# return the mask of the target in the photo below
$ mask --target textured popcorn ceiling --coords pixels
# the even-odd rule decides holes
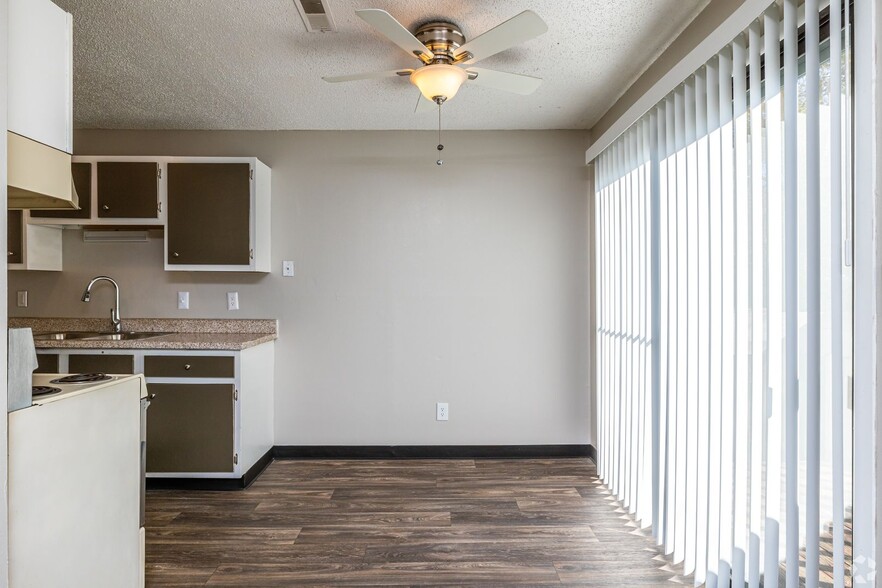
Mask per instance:
[[[355,16],[356,8],[386,9],[409,29],[431,18],[445,18],[460,25],[467,40],[526,9],[533,9],[548,23],[549,31],[543,36],[482,61],[479,66],[543,77],[545,83],[532,96],[520,96],[468,85],[444,108],[445,129],[588,129],[709,1],[705,0],[459,0],[441,2],[424,0],[326,0],[339,31],[330,34],[307,33],[292,0],[53,0],[74,16],[74,115],[77,128],[178,129],[431,129],[438,123],[434,113],[414,114],[418,91],[403,77],[328,85],[320,76],[410,67],[420,64]]]

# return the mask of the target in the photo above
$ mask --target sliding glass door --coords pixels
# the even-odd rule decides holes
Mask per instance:
[[[619,138],[595,160],[598,467],[603,480],[673,558],[700,586],[850,586],[847,546],[850,537],[852,452],[851,83],[849,6],[834,0],[822,12],[816,0],[774,2],[753,24]]]

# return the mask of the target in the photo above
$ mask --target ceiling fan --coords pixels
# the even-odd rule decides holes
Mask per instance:
[[[523,95],[532,94],[542,82],[541,78],[474,67],[472,64],[545,33],[548,29],[544,21],[534,12],[527,10],[487,31],[468,42],[457,25],[446,21],[432,21],[419,27],[413,34],[387,12],[380,9],[356,9],[356,14],[408,53],[423,62],[419,67],[348,75],[322,77],[325,81],[333,83],[392,77],[407,77],[419,88],[422,98],[417,103],[417,112],[424,105],[435,106],[453,98],[465,82]]]

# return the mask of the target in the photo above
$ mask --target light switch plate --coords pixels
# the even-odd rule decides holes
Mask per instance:
[[[238,292],[227,292],[227,306],[229,311],[235,310],[239,310],[239,301]]]
[[[185,292],[177,292],[177,308],[184,310],[189,309],[189,292],[183,291]]]
[[[28,307],[28,291],[24,290],[25,291],[17,291],[17,307]]]
[[[283,261],[283,274],[282,272],[283,277],[294,277],[294,261]]]

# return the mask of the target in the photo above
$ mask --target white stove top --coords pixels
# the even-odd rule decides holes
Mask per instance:
[[[98,382],[78,383],[53,383],[50,381],[63,377],[68,376],[73,374],[34,374],[32,378],[32,386],[46,386],[60,389],[60,392],[33,397],[32,405],[42,405],[50,402],[54,402],[75,395],[95,390],[109,385],[113,385],[119,381],[141,376],[123,375],[107,375],[111,378]]]

